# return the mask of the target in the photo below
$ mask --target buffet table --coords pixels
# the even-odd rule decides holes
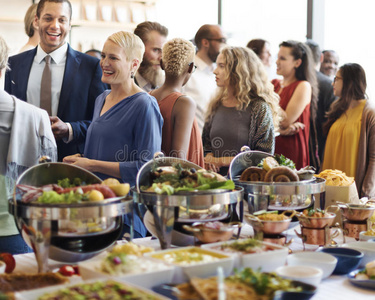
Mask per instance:
[[[312,299],[316,300],[339,299],[359,299],[363,300],[370,299],[375,299],[375,291],[356,287],[351,284],[345,275],[341,276],[333,275],[322,281],[317,290],[316,294]],[[34,254],[30,252],[29,254],[15,255],[16,263],[16,268],[14,272],[23,273],[36,273],[38,269]],[[299,233],[300,231],[299,225],[294,228],[286,232],[288,240],[293,239],[293,241],[288,248],[293,252],[303,251],[303,245],[301,239],[297,237],[294,231],[296,229]],[[150,237],[138,239],[133,240],[134,243],[154,248],[156,250],[160,250],[160,245],[158,240]],[[241,232],[241,236],[247,237],[252,230],[250,226],[245,225]],[[49,262],[50,268],[58,267],[62,265],[62,263],[51,260]],[[305,245],[305,251],[312,251],[317,250],[318,246]],[[352,238],[346,238],[347,243],[355,240]],[[340,244],[342,241],[337,237],[336,241]],[[78,278],[73,278],[74,281],[81,280]]]

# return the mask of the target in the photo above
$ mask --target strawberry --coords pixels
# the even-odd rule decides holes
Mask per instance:
[[[0,253],[0,260],[5,262],[6,266],[5,272],[7,273],[11,273],[15,268],[16,264],[15,260],[12,254],[8,253]]]

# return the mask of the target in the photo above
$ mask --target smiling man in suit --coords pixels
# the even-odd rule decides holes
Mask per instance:
[[[9,61],[10,70],[6,73],[5,82],[5,90],[9,93],[38,107],[45,108],[50,115],[51,125],[58,147],[58,156],[60,161],[65,156],[77,153],[83,153],[86,131],[91,121],[96,97],[105,90],[105,86],[101,81],[102,74],[98,59],[74,50],[69,45],[65,40],[71,28],[72,5],[68,0],[41,0],[38,5],[34,23],[39,32],[40,42],[36,48],[11,57]],[[50,61],[49,66],[50,75],[48,93],[44,93],[45,89],[45,83],[41,87],[46,65],[46,61]],[[49,101],[40,100],[47,94]]]

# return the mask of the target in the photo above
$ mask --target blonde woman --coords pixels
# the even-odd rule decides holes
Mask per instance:
[[[239,153],[242,146],[247,145],[252,150],[258,150],[273,154],[275,145],[275,129],[278,125],[278,104],[279,98],[268,79],[264,66],[256,54],[250,49],[243,47],[226,47],[220,53],[216,61],[217,67],[214,71],[216,78],[216,83],[219,88],[217,94],[210,102],[202,135],[204,149],[206,154],[205,159],[206,167],[226,175],[229,165],[234,156]]]
[[[165,72],[165,82],[160,88],[150,92],[157,100],[164,120],[162,138],[162,151],[168,156],[177,157],[188,160],[204,168],[203,146],[200,133],[197,122],[195,118],[196,106],[194,99],[181,93],[182,88],[189,80],[196,67],[194,63],[195,51],[194,45],[188,41],[180,38],[176,38],[169,41],[163,46],[162,57],[162,67]]]
[[[89,127],[87,133],[83,158],[79,155],[73,155],[64,158],[64,162],[71,163],[96,173],[101,178],[115,177],[122,181],[135,185],[137,172],[144,163],[153,158],[155,152],[160,151],[161,143],[161,132],[163,122],[158,105],[156,100],[136,85],[134,81],[134,76],[139,67],[144,51],[144,45],[139,37],[129,32],[121,31],[111,35],[104,44],[100,65],[102,69],[102,81],[111,86],[111,90],[107,90],[97,97],[92,122]],[[134,229],[143,237],[146,233],[145,228],[139,219],[135,219],[136,223]]]
[[[38,4],[36,3],[30,6],[27,11],[25,15],[24,20],[25,32],[29,38],[26,44],[20,49],[19,53],[35,48],[38,44],[40,40],[38,29],[34,27],[34,21],[36,14]]]

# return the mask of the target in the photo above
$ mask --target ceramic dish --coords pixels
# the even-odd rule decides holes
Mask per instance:
[[[252,241],[252,239],[246,239],[244,240],[235,240],[227,242],[215,243],[203,245],[200,247],[207,249],[218,251],[235,256],[235,262],[234,267],[238,269],[249,267],[255,270],[259,268],[264,272],[269,272],[274,271],[277,267],[285,265],[286,260],[288,255],[288,248],[278,245],[270,243],[264,242],[259,241],[259,245],[255,248],[253,253],[236,250],[225,246],[237,243],[245,243],[248,241]]]
[[[162,250],[151,253],[146,253],[145,256],[160,260],[175,265],[175,272],[171,283],[176,284],[188,281],[190,278],[197,277],[204,278],[217,275],[217,269],[220,265],[223,269],[225,276],[229,276],[233,269],[234,265],[234,256],[211,250],[198,247],[182,247],[184,248]]]
[[[323,248],[319,250],[319,251],[330,254],[336,257],[337,259],[337,263],[335,268],[333,272],[333,274],[338,275],[344,275],[349,273],[357,268],[363,258],[364,254],[360,251],[353,249],[341,247],[336,247],[338,248]]]
[[[332,255],[326,253],[320,252],[297,252],[287,256],[287,262],[289,266],[311,266],[320,268],[323,272],[323,279],[328,277],[331,275],[337,264],[337,258]]]
[[[83,282],[76,284],[68,284],[43,288],[22,292],[18,292],[14,294],[16,300],[36,300],[45,294],[55,292],[59,290],[78,285],[83,284]],[[158,300],[167,300],[167,298],[150,290],[144,289],[135,285],[127,283],[120,282],[116,280],[110,280],[122,284],[128,288],[133,289],[142,293],[146,295],[147,299]],[[94,283],[100,280],[91,280],[84,283]],[[135,299],[141,299],[139,298],[132,298]],[[106,282],[101,280],[100,282]],[[127,299],[132,299],[131,297]]]
[[[114,274],[110,274],[102,271],[101,266],[103,259],[92,259],[84,262],[80,262],[79,265],[80,274],[83,280],[89,280],[99,278],[116,278],[116,280],[123,281],[138,285],[145,288],[150,288],[156,284],[170,283],[174,274],[175,267],[146,257],[137,257],[138,262],[136,267],[128,267],[127,272],[122,275]]]
[[[359,234],[359,241],[367,241],[375,238],[375,234],[374,234],[375,232],[373,231],[361,231]],[[371,235],[368,234],[370,233]]]
[[[295,287],[301,287],[303,291],[297,292],[277,291],[274,295],[273,300],[308,300],[312,298],[316,292],[317,288],[315,286],[298,281],[292,281],[292,285]],[[159,285],[152,288],[153,291],[166,297],[172,300],[178,300],[174,292],[174,285]]]
[[[366,280],[359,280],[355,278],[356,274],[361,271],[363,271],[363,269],[359,269],[349,273],[348,276],[349,280],[353,285],[364,288],[371,289],[375,290],[375,280],[370,280],[372,279]]]
[[[291,266],[287,265],[289,266],[284,266],[278,267],[275,271],[276,274],[284,278],[292,280],[298,280],[302,282],[316,286],[318,286],[321,281],[323,276],[323,272],[322,269],[316,267],[308,266]]]
[[[356,250],[361,252],[365,255],[364,256],[359,265],[360,268],[364,268],[367,263],[375,260],[375,243],[370,243],[363,241],[356,241],[354,242],[347,243],[342,245],[342,247],[344,247]]]
[[[200,242],[205,243],[210,243],[221,242],[229,240],[234,234],[234,230],[240,228],[243,224],[240,222],[232,222],[227,224],[219,222],[198,222],[191,225],[183,225],[183,228],[187,231],[192,233]]]

